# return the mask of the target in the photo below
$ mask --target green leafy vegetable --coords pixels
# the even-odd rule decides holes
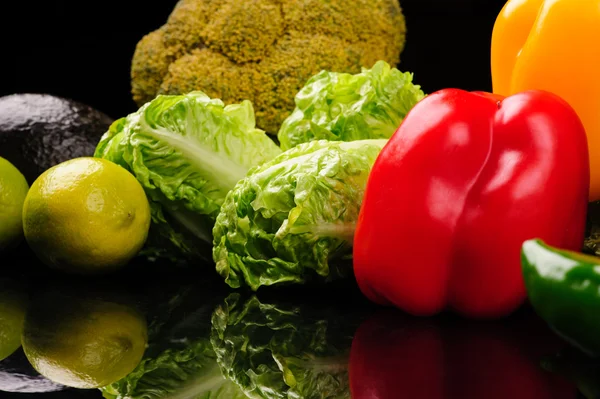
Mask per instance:
[[[387,140],[361,140],[350,142],[315,141],[303,144],[285,152],[273,160],[253,169],[227,196],[213,230],[214,241],[213,256],[217,270],[229,285],[235,288],[245,285],[256,291],[260,286],[282,283],[303,283],[316,277],[326,282],[351,274],[351,265],[342,261],[350,259],[352,240],[368,176],[374,162]]]
[[[151,239],[152,247],[146,251],[159,255],[169,245],[185,255],[198,256],[207,248],[210,254],[211,230],[221,205],[227,193],[251,168],[277,156],[282,151],[262,130],[256,129],[253,108],[250,102],[225,106],[221,100],[210,98],[202,92],[193,92],[182,96],[159,96],[144,105],[136,112],[114,122],[98,144],[95,156],[110,160],[124,167],[134,174],[145,190],[150,201],[153,224]]]
[[[263,303],[254,296],[245,301],[237,292],[227,298],[222,306],[216,309],[212,318],[213,330],[211,340],[223,373],[243,390],[248,397],[258,399],[296,398],[301,399],[350,398],[348,375],[348,357],[353,335],[359,319],[356,315],[345,314],[345,318],[341,318],[330,308],[321,312],[314,305],[310,307],[297,306],[292,303]]]
[[[301,143],[322,139],[333,141],[348,141],[368,139],[390,138],[399,126],[410,109],[425,96],[419,86],[412,83],[413,75],[407,72],[403,73],[380,60],[370,70],[363,68],[361,73],[354,75],[346,73],[323,71],[311,78],[295,97],[296,109],[283,123],[277,136],[284,150],[294,147]]]

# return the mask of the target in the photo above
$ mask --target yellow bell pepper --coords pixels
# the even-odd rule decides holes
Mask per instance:
[[[600,200],[600,0],[509,0],[499,14],[495,23],[492,37],[491,62],[493,89],[494,93],[506,96],[529,89],[539,89],[552,92],[562,97],[576,110],[586,129],[590,156],[590,201]]]

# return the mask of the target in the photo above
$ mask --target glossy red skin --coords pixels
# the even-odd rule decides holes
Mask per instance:
[[[504,317],[524,303],[526,293],[521,273],[520,248],[525,240],[538,237],[559,247],[580,251],[584,233],[589,187],[589,163],[585,130],[575,111],[559,97],[543,91],[528,91],[504,98],[494,94],[447,89],[429,95],[412,109],[376,160],[368,181],[354,239],[354,272],[362,293],[376,303],[395,306],[413,315],[430,316],[448,308],[469,317],[482,318]]]
[[[546,327],[543,321],[536,319],[537,325],[525,329],[523,325],[515,331],[515,325],[488,325],[480,323],[474,325],[454,321],[444,325],[437,320],[421,318],[415,321],[397,314],[382,312],[364,322],[355,333],[350,353],[349,378],[352,399],[387,399],[410,398],[445,399],[449,398],[472,399],[499,399],[522,398],[549,399],[577,399],[577,388],[563,377],[543,370],[539,363],[544,356],[552,355],[566,345]],[[523,338],[525,333],[535,335],[539,341],[532,345]]]

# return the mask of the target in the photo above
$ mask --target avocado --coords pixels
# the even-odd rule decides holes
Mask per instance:
[[[38,373],[31,365],[27,359],[22,349],[19,349],[9,357],[0,363],[0,392],[37,393],[62,391],[68,389],[65,386],[52,382]]]
[[[55,165],[73,158],[85,156],[93,156],[97,143],[113,121],[109,116],[87,105],[68,99],[47,94],[22,93],[0,97],[0,156],[8,160],[21,171],[30,186],[43,171]]]

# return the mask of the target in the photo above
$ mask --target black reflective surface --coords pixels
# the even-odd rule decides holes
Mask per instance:
[[[64,387],[41,376],[31,365],[21,347],[0,363],[0,397],[13,398],[177,398],[351,398],[370,399],[419,398],[600,398],[600,363],[586,357],[569,347],[542,322],[529,307],[525,306],[509,318],[493,321],[470,321],[447,313],[431,318],[414,318],[394,309],[380,308],[366,301],[352,281],[322,286],[281,288],[254,293],[228,289],[208,266],[205,270],[173,269],[172,265],[136,262],[121,272],[107,277],[79,278],[51,273],[41,265],[37,264],[26,249],[15,255],[15,264],[5,266],[1,281],[26,295],[24,341],[31,360],[55,366],[44,369],[44,374],[54,379],[79,370],[78,356],[104,361],[93,374],[117,381],[102,389],[76,389]],[[136,332],[141,327],[147,328],[148,340],[142,360],[130,366],[135,369],[122,378],[118,375],[123,365],[108,356],[105,348],[92,344],[102,337],[110,348],[113,339],[121,343],[116,347],[134,352]],[[6,321],[7,301],[0,303],[0,318]],[[85,353],[66,352],[66,348],[86,348]],[[80,326],[95,322],[93,334]],[[30,353],[34,342],[38,352]]]

